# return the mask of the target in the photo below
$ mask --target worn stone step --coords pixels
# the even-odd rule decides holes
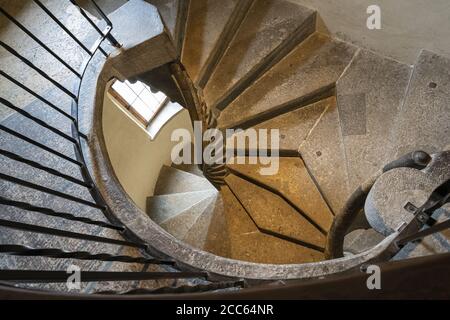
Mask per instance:
[[[187,15],[189,4],[189,0],[144,0],[154,5],[158,10],[163,20],[166,27],[170,33],[175,43],[175,46],[180,53],[184,39]]]
[[[253,220],[260,229],[279,234],[297,240],[305,246],[311,245],[316,248],[324,248],[325,236],[312,224],[288,203],[284,199],[268,190],[232,174],[228,176],[225,180],[228,185]]]
[[[319,261],[323,260],[323,255],[321,252],[311,249],[259,232],[257,227],[247,214],[244,209],[235,196],[227,186],[223,186],[215,208],[215,215],[211,223],[212,228],[215,224],[213,223],[217,221],[221,223],[214,228],[209,230],[207,242],[204,249],[219,255],[234,259],[260,263],[273,263],[277,264],[288,263],[302,263]],[[223,238],[226,234],[227,238]]]
[[[216,106],[221,109],[232,100],[250,84],[284,56],[296,45],[312,33],[315,27],[315,13],[311,10],[286,1],[274,0],[255,0],[240,28],[207,84],[204,91],[206,103],[210,106]]]
[[[406,99],[403,105],[394,137],[394,142],[397,147],[396,155],[400,156],[408,152],[420,149],[432,153],[450,149],[450,74],[448,71],[450,68],[450,59],[428,51],[422,51],[415,66],[413,74]]]
[[[261,168],[268,166],[263,165],[259,162],[256,164],[249,164],[251,159],[247,158],[241,159],[241,161],[248,164],[238,164],[238,158],[233,158],[228,166],[234,173],[253,180],[258,183],[266,186],[275,193],[282,196],[286,201],[302,212],[307,219],[318,227],[325,233],[330,229],[334,217],[310,176],[305,166],[303,160],[299,157],[295,158],[293,157],[286,158],[267,159],[273,161],[278,161],[279,165],[278,173],[271,175],[261,175]]]
[[[171,167],[175,168],[182,171],[204,178],[203,172],[202,171],[197,164],[192,164],[184,163],[178,164],[172,163]],[[194,159],[194,154],[195,148],[194,150],[194,145],[192,144],[190,149],[191,155],[191,160]],[[179,160],[179,158],[176,159]]]
[[[267,121],[265,121],[254,126],[250,129],[261,130],[267,130],[268,136],[267,141],[267,145],[265,145],[258,139],[258,147],[265,149],[270,148],[275,145],[271,138],[271,134],[272,130],[279,130],[279,150],[288,150],[297,152],[300,145],[307,137],[310,133],[312,129],[320,119],[325,110],[335,103],[335,98],[331,97],[320,101],[297,109],[288,113],[277,116]],[[245,136],[250,134],[249,130],[243,130],[245,131],[235,133],[232,137],[235,141],[236,146],[240,138],[242,142]],[[246,148],[250,147],[248,141],[245,141]]]
[[[217,202],[220,201],[220,194],[218,193],[213,197],[211,201],[202,213],[195,223],[189,230],[184,237],[183,240],[187,243],[197,248],[204,249],[209,236],[210,238],[214,229],[219,230],[223,223],[220,221],[223,220],[223,216],[221,213],[218,217],[215,215],[216,211],[215,209],[218,204]],[[211,252],[220,255],[226,256],[226,252],[223,248],[227,242],[227,240],[221,240],[223,245],[221,246],[222,250],[216,250],[216,252]],[[225,239],[228,237],[222,232],[221,237]]]
[[[162,166],[155,188],[154,195],[160,195],[180,193],[190,192],[194,191],[213,190],[214,186],[205,178],[202,178],[196,175],[171,167],[167,166]]]
[[[395,129],[395,122],[401,110],[411,73],[411,67],[393,60],[379,56],[366,50],[361,50],[354,59],[344,74],[337,83],[337,100],[344,144],[346,154],[350,189],[354,190],[373,174],[394,158],[396,151],[392,142],[391,137]]]
[[[161,227],[178,239],[183,239],[192,226],[195,224],[204,211],[208,206],[214,199],[214,195],[213,195],[195,204],[191,207],[176,215],[160,223]]]
[[[298,150],[308,169],[311,175],[315,180],[322,194],[335,215],[339,213],[348,198],[350,194],[348,183],[348,177],[346,165],[346,160],[338,110],[336,104],[336,98],[331,98],[324,111],[304,140],[300,145]]]
[[[284,110],[294,107],[302,102],[302,98],[305,97],[324,94],[320,89],[333,86],[355,54],[356,48],[345,43],[334,40],[325,35],[316,32],[298,46],[287,56],[277,64],[222,111],[218,119],[219,127],[236,127],[254,118],[262,118],[266,120],[273,112],[273,116],[279,116]]]
[[[374,247],[384,239],[384,236],[372,229],[367,230],[359,229],[352,232],[345,236],[344,243],[344,252],[352,254],[358,254],[367,250]]]
[[[230,0],[226,1],[216,0],[196,0],[191,2],[189,10],[189,15],[187,25],[185,41],[183,49],[182,62],[186,68],[192,80],[196,82],[198,77],[215,47],[218,46],[218,41],[238,2],[237,0]]]
[[[170,218],[175,216],[180,213],[205,199],[214,194],[216,191],[206,190],[208,191],[200,191],[154,196],[147,198],[147,204],[146,211],[150,218],[157,223],[161,223],[166,220]]]

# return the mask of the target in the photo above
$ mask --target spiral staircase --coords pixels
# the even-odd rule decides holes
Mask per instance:
[[[0,42],[4,50],[52,84],[43,94],[10,74],[10,66],[2,64],[0,73],[4,80],[32,96],[26,105],[17,105],[18,94],[2,89],[1,105],[11,112],[0,122],[1,138],[0,294],[6,297],[134,297],[157,298],[159,294],[192,297],[202,293],[209,297],[250,297],[277,292],[292,297],[340,297],[339,288],[351,286],[353,297],[371,296],[359,286],[365,286],[364,265],[378,263],[392,284],[391,296],[424,293],[433,285],[436,296],[449,290],[437,276],[419,290],[413,281],[403,281],[409,269],[424,277],[449,266],[450,237],[448,233],[450,88],[450,59],[424,50],[413,67],[324,34],[317,29],[317,12],[285,0],[169,0],[129,1],[107,16],[94,1],[71,1],[91,30],[80,40],[67,29],[49,5],[33,0],[34,7],[47,15],[89,55],[79,72],[43,43],[43,35],[35,34],[8,12],[11,3],[2,3],[1,13],[76,77],[74,91],[67,76],[57,81],[38,63],[24,56],[5,39]],[[267,155],[280,163],[276,175],[261,175],[262,164],[252,164],[252,146],[230,151],[235,155],[226,164],[204,165],[182,164],[162,167],[153,195],[147,199],[146,214],[135,205],[117,180],[105,149],[101,121],[102,99],[107,81],[114,77],[139,80],[163,92],[189,110],[192,120],[202,120],[204,128],[243,129],[234,138],[246,135],[248,129],[280,129],[280,143],[276,155]],[[163,28],[149,37],[149,52],[141,42],[130,49],[122,44],[137,41],[133,29],[146,20]],[[79,293],[66,293],[67,269],[71,264],[81,268],[83,283]],[[158,61],[146,70],[132,71],[134,54]],[[94,40],[93,48],[85,48],[84,42]]]

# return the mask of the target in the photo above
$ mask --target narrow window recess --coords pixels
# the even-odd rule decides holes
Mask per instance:
[[[150,88],[150,87],[139,81],[133,84],[128,81],[122,82],[116,79],[112,83],[108,91],[111,96],[138,121],[147,132],[152,140],[154,139],[167,122],[171,120],[176,115],[183,110],[183,107],[177,103],[170,102],[170,99],[162,92],[153,93]]]
[[[153,93],[149,87],[143,83],[139,81],[135,83],[131,83],[127,81],[122,82],[115,79],[110,88],[109,92],[125,109],[129,110],[132,115],[136,117],[143,126],[147,128],[151,122],[169,101],[168,97],[162,92]]]

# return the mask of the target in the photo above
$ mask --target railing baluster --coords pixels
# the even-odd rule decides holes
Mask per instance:
[[[83,50],[91,56],[92,56],[92,53],[78,38],[69,30],[53,15],[51,11],[50,11],[38,0],[32,0],[54,21],[54,22],[58,24],[58,26],[76,42]]]
[[[29,30],[2,8],[0,6],[0,12],[2,13],[11,21],[37,43],[50,54],[68,69],[79,78],[81,79],[81,74],[78,72],[66,62],[58,55],[54,52],[38,38]]]
[[[91,0],[91,2],[95,8],[96,10],[102,17],[106,22],[108,26],[110,26],[112,31],[112,29],[113,25],[111,21],[103,11],[98,5],[95,0]],[[108,40],[114,47],[119,48],[121,47],[121,44],[109,33],[108,32],[107,38]]]
[[[91,207],[103,210],[105,208],[93,202],[82,199],[65,193],[48,188],[43,186],[20,179],[6,174],[0,173],[0,179],[17,184],[29,188],[42,192],[56,196],[61,198],[75,202]]]
[[[124,227],[111,224],[106,222],[93,220],[88,218],[82,217],[78,217],[68,213],[54,211],[53,209],[35,206],[28,203],[17,201],[10,200],[0,196],[0,204],[7,206],[10,206],[22,209],[26,211],[34,212],[46,215],[63,219],[68,220],[79,222],[92,225],[96,225],[101,227],[119,231],[121,232],[124,231]]]
[[[142,249],[146,249],[146,245],[138,243],[122,240],[113,239],[104,237],[86,234],[63,230],[54,228],[46,227],[35,225],[19,222],[0,219],[0,227],[4,227],[24,231],[37,233],[70,238],[81,240],[92,241],[96,242],[116,245],[120,245]]]
[[[8,80],[27,92],[35,97],[50,107],[57,112],[70,119],[71,121],[76,122],[76,119],[56,106],[48,100],[46,99],[29,88],[16,80],[12,77],[6,73],[4,71],[0,70],[0,74]]]
[[[101,37],[105,37],[107,36],[103,33],[86,13],[74,0],[69,0],[72,4],[78,8],[81,15],[82,15]],[[106,58],[109,55],[99,46],[98,50],[99,49]]]
[[[2,155],[11,159],[28,165],[37,169],[39,169],[51,174],[62,178],[71,182],[91,189],[92,185],[89,184],[83,181],[73,177],[60,172],[59,171],[52,168],[47,167],[39,163],[29,159],[27,159],[19,155],[12,152],[6,150],[0,149],[0,155]]]
[[[33,64],[32,62],[21,55],[15,50],[11,47],[2,41],[0,39],[0,45],[10,53],[19,59],[28,66],[34,70],[44,78],[50,82],[59,89],[70,97],[75,100],[77,100],[77,96],[63,86],[58,82],[55,80],[42,70]]]
[[[135,263],[140,264],[157,264],[172,265],[176,264],[172,261],[141,257],[135,257],[124,255],[113,255],[106,253],[91,254],[91,253],[84,251],[76,251],[70,252],[60,249],[49,248],[37,249],[19,245],[0,245],[0,253],[4,253],[17,256],[35,256],[53,258],[75,259],[82,260],[94,260],[110,262]]]
[[[79,166],[83,166],[83,163],[55,150],[40,143],[30,138],[25,136],[20,133],[1,124],[0,125],[0,130],[4,131],[20,139],[38,147],[42,149],[59,157],[75,164]]]
[[[18,107],[17,107],[7,100],[1,97],[0,98],[0,103],[15,111],[25,117],[31,120],[41,126],[49,130],[63,138],[75,144],[78,144],[77,140],[61,131],[53,127],[44,121],[34,116],[28,112]]]

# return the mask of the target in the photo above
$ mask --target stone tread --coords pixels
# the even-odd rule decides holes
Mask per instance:
[[[225,1],[219,0],[196,0],[190,2],[189,15],[186,32],[185,43],[183,48],[182,63],[186,68],[191,78],[195,83],[201,70],[205,64],[210,54],[217,42],[235,7],[238,2],[237,0],[229,0]]]
[[[173,217],[161,222],[160,226],[175,237],[179,239],[183,239],[192,226],[195,224],[204,211],[212,201],[214,196],[210,196],[196,204]]]
[[[328,98],[320,101],[297,109],[285,114],[277,116],[254,126],[251,128],[258,130],[263,129],[267,129],[269,134],[273,130],[279,130],[279,150],[286,150],[297,151],[300,145],[308,136],[313,128],[321,117],[325,110],[334,104],[335,98],[332,98]],[[241,133],[237,133],[232,137],[235,139],[240,137],[241,138],[249,132],[245,130]],[[271,141],[269,138],[267,145],[271,147]],[[265,150],[268,146],[259,146]],[[246,142],[246,147],[248,148],[248,142]]]
[[[260,171],[262,164],[249,164],[250,158],[242,159],[248,164],[238,164],[237,158],[232,159],[232,163],[227,165],[234,171],[251,178],[278,191],[304,213],[326,233],[330,229],[333,219],[333,215],[310,176],[301,158],[279,158],[279,169],[277,174],[273,175],[262,175]],[[275,159],[267,159],[272,161]]]
[[[317,247],[324,248],[326,237],[313,225],[283,199],[269,191],[260,187],[237,176],[231,174],[225,180],[227,184],[255,222],[259,228],[283,235],[297,240],[307,244],[311,244]]]
[[[412,78],[404,105],[403,105],[394,137],[394,142],[397,147],[397,156],[419,149],[432,153],[450,149],[450,71],[450,59],[438,55],[428,51],[422,51],[415,66]]]
[[[220,226],[223,224],[218,221],[223,217],[216,217],[215,214],[216,213],[215,208],[217,205],[217,203],[220,199],[220,195],[216,194],[192,227],[188,231],[185,235],[182,240],[187,243],[194,247],[201,249],[205,249],[208,238],[212,232],[215,226]],[[222,236],[226,239],[226,234]],[[222,240],[223,244],[227,241]],[[222,252],[222,255],[227,255]]]
[[[178,12],[179,2],[181,0],[145,0],[155,6],[158,10],[163,20],[166,27],[175,40],[176,34],[176,28]]]
[[[213,106],[222,95],[230,89],[256,66],[262,62],[265,57],[284,41],[289,38],[296,29],[304,22],[313,15],[313,11],[286,1],[274,0],[256,0],[250,9],[248,14],[212,76],[206,86],[204,91],[206,104]]]
[[[396,149],[391,137],[395,128],[395,123],[401,109],[411,74],[411,67],[407,65],[382,57],[365,50],[361,50],[354,59],[344,74],[337,83],[337,99],[341,125],[347,161],[350,189],[354,190],[373,174],[380,169],[387,163],[394,160]]]
[[[154,196],[147,198],[147,206],[146,210],[151,219],[157,223],[161,223],[166,220],[177,215],[182,212],[205,199],[212,195],[215,191],[208,190],[206,191],[200,191]]]
[[[191,192],[196,191],[213,190],[214,188],[207,179],[198,176],[172,167],[166,166],[162,166],[155,188],[154,195],[161,195],[179,193]]]
[[[277,264],[290,263],[299,263],[314,262],[323,260],[323,255],[321,252],[291,243],[265,234],[260,233],[255,225],[248,216],[244,209],[228,187],[224,186],[221,190],[220,195],[216,204],[214,216],[211,225],[215,228],[209,230],[208,239],[204,250],[229,258],[259,263],[273,263]],[[214,225],[217,220],[220,224]]]
[[[307,168],[319,187],[325,199],[335,215],[339,213],[350,195],[348,183],[348,177],[346,165],[346,159],[340,125],[340,121],[335,98],[331,98],[330,102],[318,120],[305,139],[300,145],[298,150]]]
[[[356,51],[356,48],[345,43],[330,39],[329,37],[316,32],[298,46],[288,55],[271,69],[221,112],[218,121],[220,127],[230,127],[242,121],[260,116],[276,107],[284,105],[315,92],[324,87],[334,84],[350,62]]]

